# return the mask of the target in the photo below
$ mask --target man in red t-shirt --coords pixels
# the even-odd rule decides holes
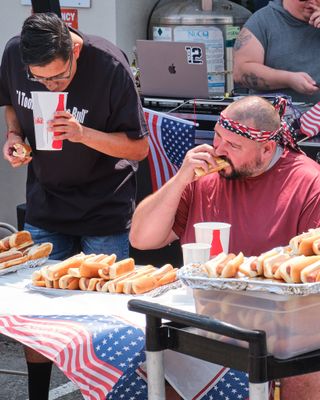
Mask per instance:
[[[306,230],[320,226],[320,166],[301,152],[292,137],[287,125],[281,118],[279,112],[285,108],[284,98],[274,106],[262,98],[255,96],[249,96],[231,104],[222,113],[216,125],[213,147],[205,144],[194,148],[187,153],[182,166],[176,175],[159,190],[142,201],[135,211],[130,236],[131,243],[134,247],[142,249],[160,248],[177,239],[183,243],[195,241],[194,222],[213,221],[226,222],[231,224],[229,251],[236,253],[242,251],[246,256],[257,255],[274,247],[288,244],[292,237]],[[229,162],[230,166],[217,173],[208,175],[199,179],[195,177],[194,169],[200,167],[208,172],[208,163],[214,166],[217,155]],[[320,389],[313,387],[309,399],[314,400],[320,398]],[[288,399],[306,398],[298,394],[294,397],[288,385],[284,385],[284,391],[288,391]],[[312,374],[295,379],[295,383],[301,379],[305,382],[317,374]]]

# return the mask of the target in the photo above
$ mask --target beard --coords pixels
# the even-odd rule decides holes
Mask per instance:
[[[248,163],[244,163],[241,167],[237,168],[236,169],[230,159],[225,157],[224,159],[230,164],[231,172],[227,173],[226,173],[225,169],[218,172],[220,176],[228,180],[233,180],[246,178],[251,177],[258,175],[261,170],[261,168],[263,164],[260,156],[256,156],[256,157],[252,162]]]

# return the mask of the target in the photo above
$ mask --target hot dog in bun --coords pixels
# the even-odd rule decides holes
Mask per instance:
[[[26,159],[24,158],[30,157],[32,149],[31,148],[28,144],[24,143],[17,143],[12,146],[12,154],[13,156],[21,159]]]
[[[214,158],[216,165],[212,165],[208,163],[208,169],[207,173],[202,167],[195,168],[194,172],[197,177],[201,177],[211,173],[217,172],[231,165],[225,160],[221,158],[217,157]]]

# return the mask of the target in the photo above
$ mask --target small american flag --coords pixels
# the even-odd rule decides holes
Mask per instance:
[[[308,137],[312,137],[317,135],[320,131],[320,102],[319,102],[306,112],[303,113],[300,120],[301,125],[300,129],[301,133],[305,134]]]
[[[149,141],[150,149],[148,157],[153,191],[155,191],[165,184],[165,182],[175,175],[182,164],[186,152],[195,146],[195,126],[194,122],[189,121],[174,117],[167,114],[153,111],[154,110],[144,109],[145,117],[149,131]]]
[[[130,376],[145,359],[144,350],[144,335],[142,331],[113,316],[78,316],[0,316],[0,332],[34,349],[54,362],[65,374],[68,378],[78,386],[85,400],[104,400],[113,387],[123,375]],[[136,400],[143,400],[143,397],[137,397]]]

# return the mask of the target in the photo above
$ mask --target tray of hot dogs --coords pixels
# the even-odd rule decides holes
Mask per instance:
[[[87,255],[80,253],[63,261],[53,264],[45,265],[40,269],[33,272],[32,277],[32,282],[26,286],[28,290],[35,290],[46,294],[59,295],[77,293],[97,292],[113,294],[140,295],[147,293],[152,296],[156,296],[161,294],[168,290],[178,287],[181,283],[177,281],[177,269],[170,264],[166,264],[160,268],[156,268],[152,265],[136,266],[133,258],[128,258],[117,262],[115,254],[108,255],[104,254],[95,254]]]
[[[283,295],[307,295],[320,293],[320,228],[307,231],[291,239],[288,246],[274,248],[257,256],[245,257],[242,252],[238,254],[228,253],[230,254],[221,253],[203,264],[190,264],[182,267],[177,275],[184,284],[195,289],[209,289],[268,292]]]
[[[34,244],[30,232],[26,231],[19,231],[8,236],[0,240],[0,276],[26,268],[33,268],[41,265],[48,259],[53,247],[51,243]]]

